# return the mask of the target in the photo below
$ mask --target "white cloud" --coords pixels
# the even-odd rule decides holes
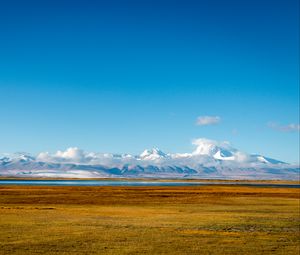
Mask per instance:
[[[204,138],[200,138],[198,139],[194,139],[192,143],[193,145],[197,146],[195,151],[192,153],[195,155],[209,155],[213,153],[214,148],[218,146],[218,143],[215,141]]]
[[[225,141],[224,142],[220,142],[204,138],[200,138],[198,139],[193,140],[192,144],[197,146],[195,151],[192,153],[195,155],[206,155],[213,156],[218,150],[229,151],[235,151],[234,147],[233,149],[229,142]]]
[[[235,160],[239,162],[247,162],[251,160],[250,156],[247,154],[243,152],[238,151],[233,155],[235,156]]]
[[[196,125],[203,126],[210,125],[214,125],[220,123],[221,119],[219,116],[200,116],[197,118]]]
[[[41,161],[54,162],[60,162],[79,163],[83,163],[89,160],[86,154],[83,150],[79,149],[76,147],[71,147],[64,151],[58,151],[54,154],[51,154],[47,152],[43,152],[38,155],[37,158],[37,159]]]
[[[78,161],[80,161],[85,158],[85,156],[84,152],[76,147],[71,147],[64,151],[57,151],[55,155],[56,157],[64,159],[68,159]]]
[[[292,123],[287,125],[281,125],[277,123],[270,122],[269,124],[268,122],[268,126],[273,129],[283,132],[299,132],[300,130],[300,124],[296,124]]]
[[[39,161],[46,162],[51,161],[52,156],[47,152],[42,152],[37,155],[37,160]]]

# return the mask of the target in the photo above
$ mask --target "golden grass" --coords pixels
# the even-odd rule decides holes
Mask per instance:
[[[300,248],[299,243],[300,239],[299,230],[300,226],[299,189],[293,188],[272,188],[213,186],[191,187],[67,187],[23,186],[0,186],[0,254],[184,254],[299,254]]]

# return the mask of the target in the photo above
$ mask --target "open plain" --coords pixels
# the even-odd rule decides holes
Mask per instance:
[[[300,188],[243,187],[231,185],[168,187],[108,187],[8,186],[2,185],[0,189],[0,254],[185,254],[299,254],[300,248],[300,210],[299,206],[300,198]]]

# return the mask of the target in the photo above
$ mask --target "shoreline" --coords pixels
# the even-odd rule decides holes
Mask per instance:
[[[131,182],[159,182],[163,183],[178,182],[184,183],[184,182],[188,183],[192,182],[201,184],[202,183],[207,184],[205,183],[217,184],[219,183],[220,185],[228,183],[233,185],[235,184],[281,184],[298,185],[300,184],[300,180],[250,180],[252,179],[245,180],[233,179],[235,180],[223,179],[193,179],[171,178],[166,179],[154,178],[97,178],[62,178],[40,177],[8,177],[0,176],[0,181],[6,181],[4,180],[10,181],[14,180],[19,181],[113,181],[118,182],[118,181],[122,182],[126,181]]]

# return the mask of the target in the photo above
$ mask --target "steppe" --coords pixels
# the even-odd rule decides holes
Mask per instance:
[[[166,187],[109,187],[63,186],[34,186],[0,185],[0,254],[139,254],[257,254],[300,254],[300,188],[264,187],[250,187],[219,184],[221,185]]]

